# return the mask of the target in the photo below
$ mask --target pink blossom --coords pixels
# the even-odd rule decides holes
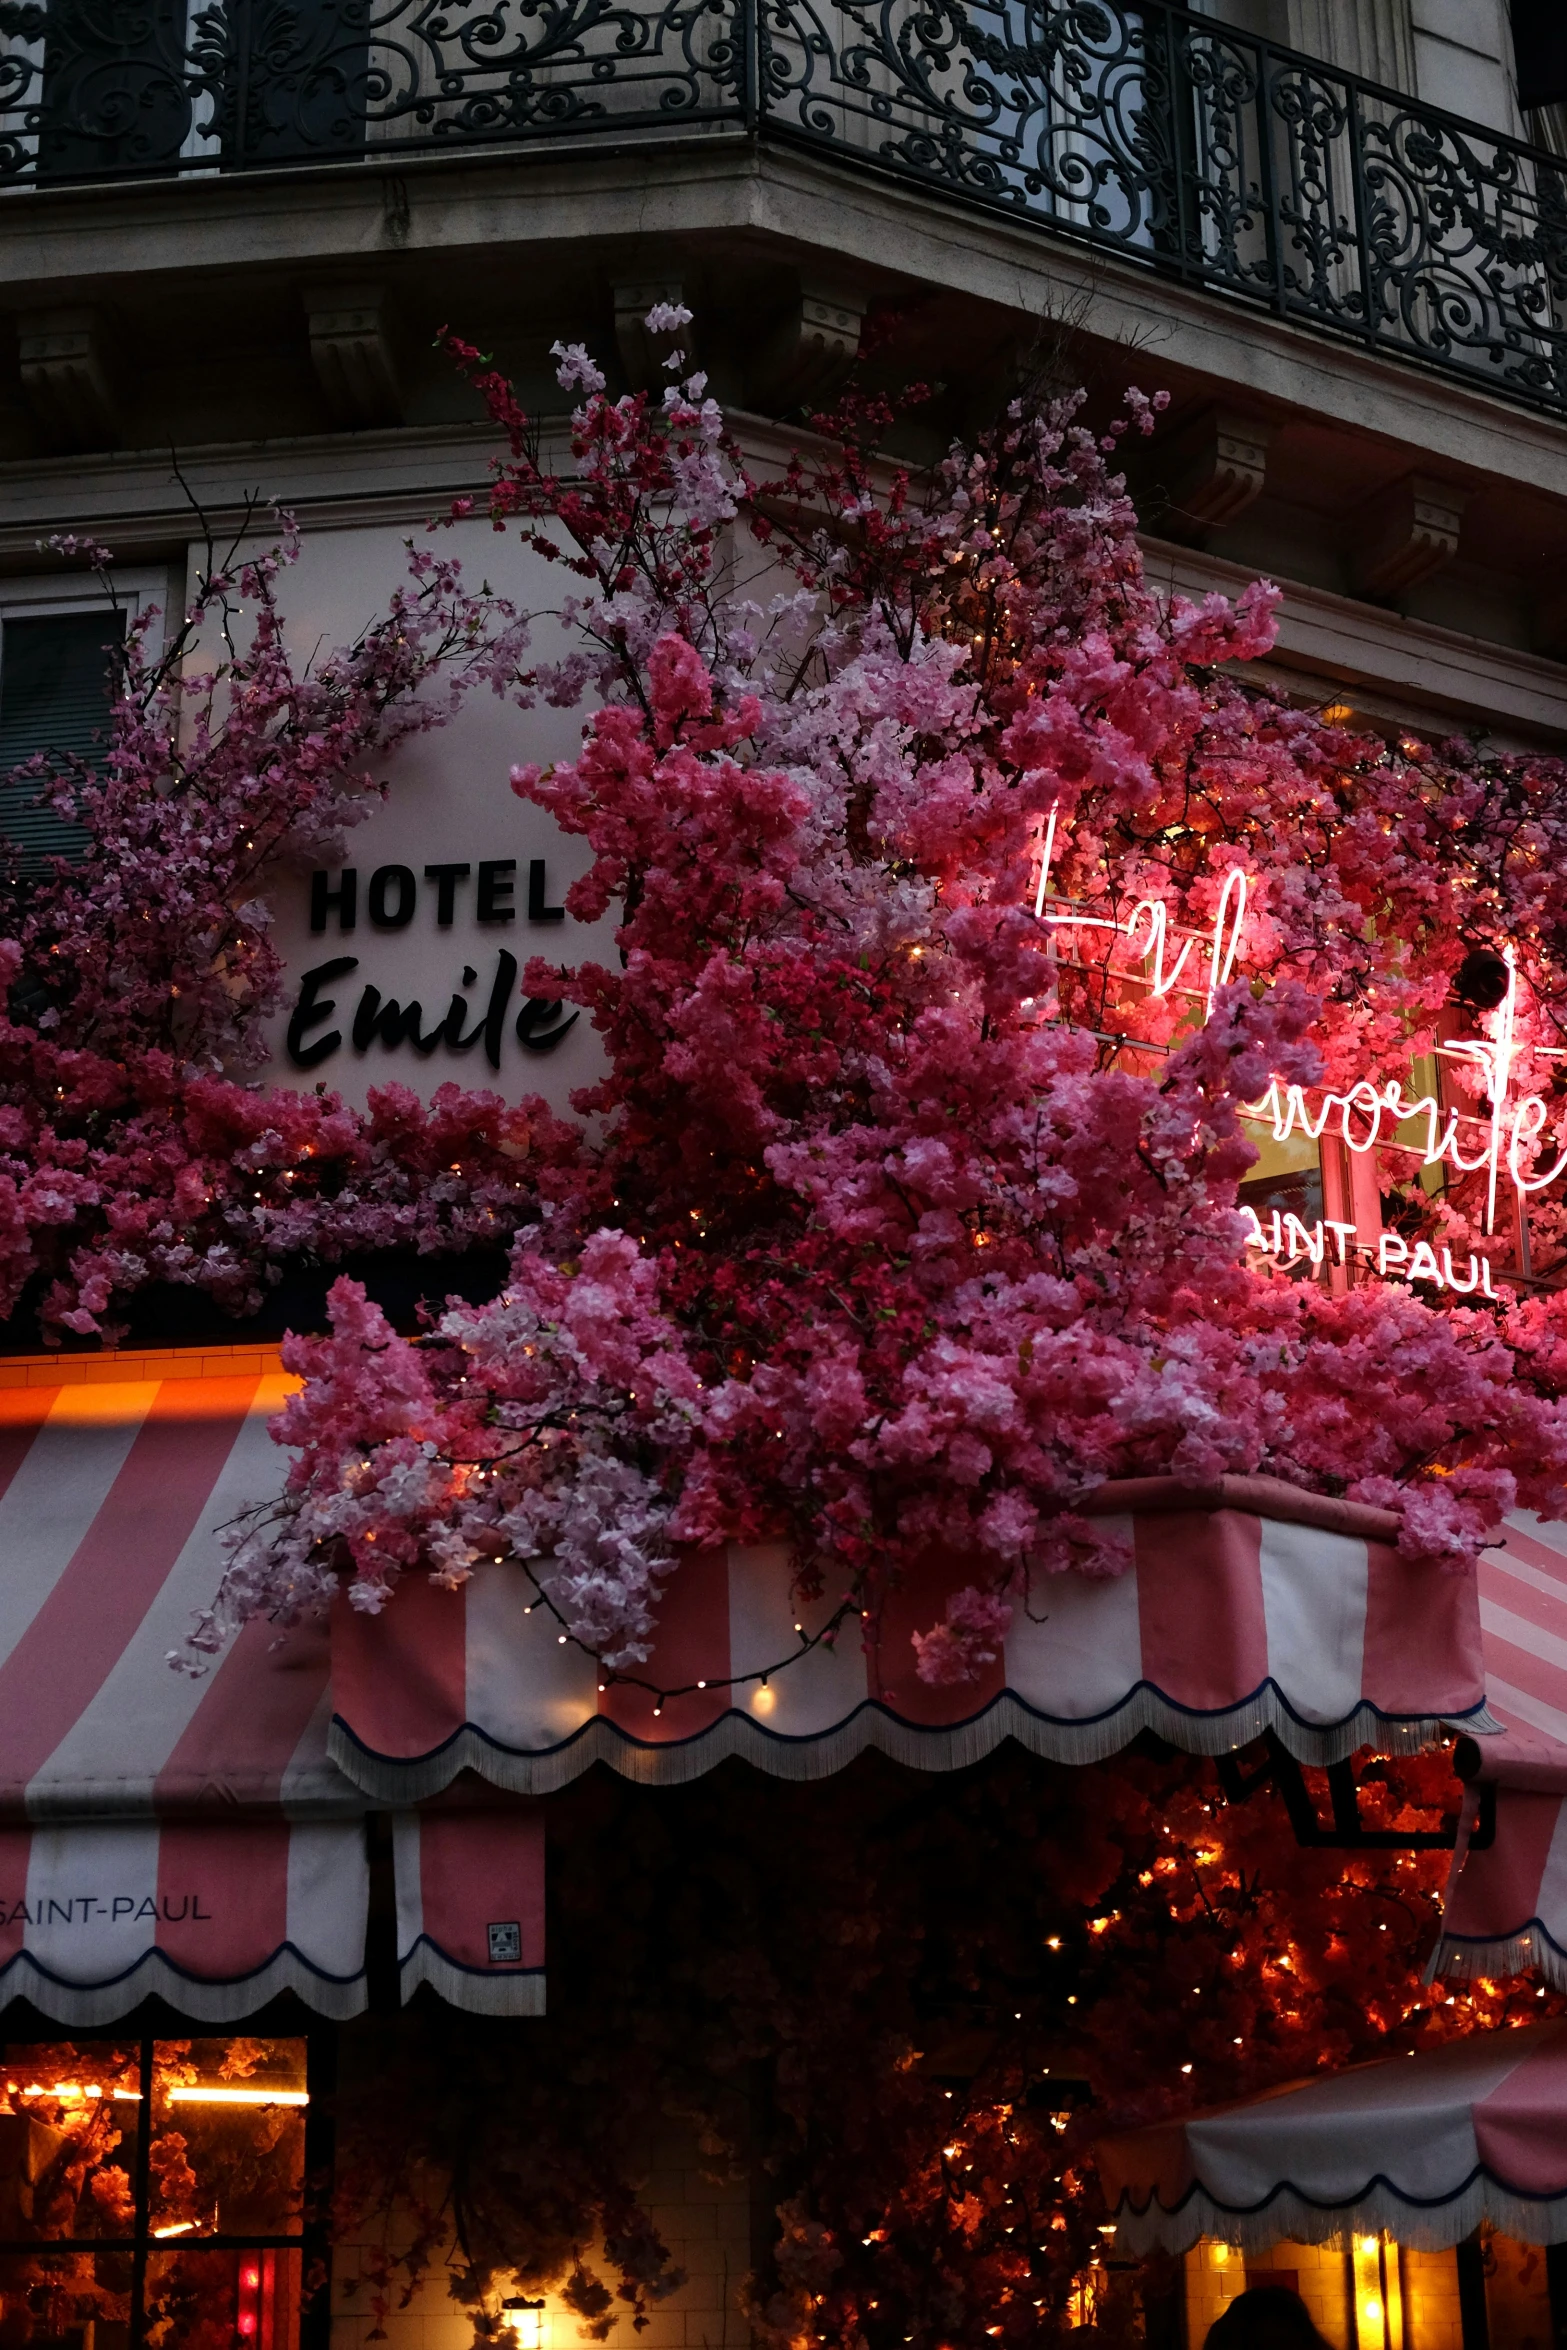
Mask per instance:
[[[975,1682],[982,1667],[995,1662],[1012,1623],[1013,1607],[995,1595],[969,1586],[953,1594],[947,1603],[944,1621],[925,1634],[913,1634],[919,1679],[931,1686],[947,1686]]]
[[[294,1353],[307,1379],[283,1426],[298,1455],[283,1503],[238,1542],[206,1644],[244,1614],[391,1604],[411,1571],[453,1588],[482,1560],[504,1562],[609,1676],[640,1671],[686,1547],[786,1539],[804,1592],[846,1593],[874,1624],[890,1590],[947,1557],[957,1589],[916,1650],[924,1679],[968,1682],[997,1659],[1015,1605],[1048,1613],[1052,1574],[1120,1572],[1125,1553],[1090,1505],[1110,1479],[1256,1473],[1393,1507],[1406,1556],[1459,1567],[1510,1505],[1567,1514],[1567,1325],[1552,1289],[1459,1303],[1395,1283],[1286,1277],[1247,1255],[1237,1195],[1255,1160],[1246,1109],[1267,1087],[1392,1079],[1433,1048],[1471,956],[1517,945],[1520,1063],[1564,1120],[1556,1043],[1567,957],[1567,777],[1553,760],[1360,739],[1245,682],[1272,635],[1275,594],[1169,600],[1143,575],[1132,507],[1072,403],[1025,404],[921,480],[878,459],[891,417],[872,399],[774,481],[755,482],[698,379],[611,401],[585,352],[556,353],[581,399],[561,475],[546,470],[516,395],[459,345],[506,437],[490,517],[571,573],[565,658],[519,672],[522,618],[475,606],[426,558],[392,623],[303,681],[282,665],[275,620],[177,741],[166,689],[147,678],[117,722],[107,784],[80,786],[96,859],[20,935],[41,1005],[0,1022],[0,1247],[14,1287],[41,1277],[53,1323],[98,1328],[138,1278],[181,1279],[239,1306],[290,1253],[485,1233],[511,1249],[503,1295],[398,1337],[340,1283],[331,1335]],[[570,910],[617,919],[615,955],[564,974],[539,958],[523,977],[583,1009],[605,1059],[568,1121],[467,1096],[421,1109],[389,1093],[365,1120],[235,1086],[275,976],[243,840],[282,855],[336,836],[391,732],[445,710],[451,668],[527,699],[591,697],[576,756],[511,780],[587,852]],[[1244,947],[1229,979],[1160,988],[1126,943],[1131,908],[1158,899],[1187,943],[1210,936],[1245,879]],[[1385,1144],[1376,1177],[1405,1231],[1499,1256],[1471,1178],[1433,1200]],[[768,605],[730,593],[732,538],[743,528],[794,578]],[[1055,903],[1101,911],[1073,935],[1034,914],[1046,825]],[[1539,1204],[1536,1263],[1567,1265],[1567,1215]],[[275,617],[276,561],[243,591]]]

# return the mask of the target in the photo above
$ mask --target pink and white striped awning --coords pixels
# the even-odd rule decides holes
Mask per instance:
[[[441,1803],[393,1814],[400,1981],[405,2002],[420,1983],[429,1983],[450,2003],[481,2014],[542,2014],[544,2001],[544,1820],[537,1805],[504,1800],[486,1806],[455,1808]]]
[[[1284,2239],[1318,2243],[1351,2231],[1387,2231],[1407,2245],[1439,2250],[1461,2242],[1484,2220],[1511,2237],[1540,2245],[1567,2242],[1567,2020],[1485,2033],[1101,2141],[1097,2150],[1101,2180],[1117,2223],[1117,2252],[1183,2251],[1205,2235],[1255,2250]]]
[[[0,2003],[25,1996],[40,2012],[77,2029],[119,2018],[152,1992],[200,2021],[233,2022],[286,1988],[320,2012],[343,2017],[364,2006],[368,1884],[364,1794],[331,1761],[329,1645],[323,1628],[275,1642],[264,1624],[248,1627],[203,1680],[175,1673],[166,1662],[214,1591],[224,1522],[277,1491],[280,1462],[267,1425],[292,1385],[266,1350],[233,1348],[194,1363],[188,1355],[0,1365]],[[491,1828],[492,1858],[464,1890],[440,1854],[465,1831],[454,1813],[433,1830],[419,1875],[399,1889],[405,1987],[433,1979],[445,1995],[487,2010],[529,2014],[542,2008],[542,1842],[531,1818],[526,1833]],[[514,1958],[488,1961],[470,1909],[472,1884],[495,1906],[477,1927],[528,1925]],[[419,1855],[418,1829],[397,1834],[398,1853]]]
[[[1459,1760],[1469,1782],[1433,1973],[1462,1977],[1534,1970],[1567,1987],[1567,1528],[1518,1512],[1507,1521],[1500,1543],[1480,1560],[1479,1590],[1488,1695],[1506,1734],[1461,1744]],[[1470,1843],[1480,1819],[1490,1821],[1490,1841]]]
[[[516,1793],[548,1793],[597,1761],[642,1782],[682,1782],[735,1755],[781,1777],[818,1778],[871,1746],[922,1769],[958,1768],[1010,1737],[1051,1759],[1088,1762],[1118,1751],[1146,1727],[1192,1753],[1225,1752],[1271,1728],[1303,1762],[1328,1763],[1367,1743],[1407,1749],[1433,1741],[1447,1720],[1486,1730],[1475,1578],[1408,1565],[1391,1548],[1391,1517],[1264,1480],[1226,1479],[1203,1489],[1151,1478],[1104,1489],[1099,1507],[1114,1514],[1134,1563],[1119,1578],[1041,1577],[994,1664],[977,1685],[931,1688],[917,1678],[911,1635],[937,1621],[963,1571],[937,1563],[886,1599],[879,1621],[801,1654],[800,1625],[809,1637],[842,1599],[832,1590],[802,1610],[781,1545],[690,1555],[667,1586],[654,1651],[634,1680],[607,1677],[563,1635],[524,1573],[509,1565],[482,1568],[456,1596],[411,1580],[375,1619],[343,1607],[333,1628],[333,1719],[327,1750],[347,1778],[383,1803],[423,1802],[468,1769]]]
[[[876,1624],[802,1657],[788,1560],[776,1546],[693,1556],[671,1580],[645,1687],[609,1680],[560,1634],[519,1568],[489,1568],[455,1596],[412,1577],[387,1614],[274,1638],[252,1625],[202,1681],[171,1672],[166,1661],[216,1587],[223,1524],[278,1489],[280,1464],[267,1424],[290,1386],[264,1349],[216,1353],[0,1365],[0,1999],[21,1996],[68,2025],[109,2021],[154,1989],[193,2017],[228,2021],[287,1987],[326,2013],[350,2014],[365,1998],[366,1809],[393,1811],[401,1979],[485,2012],[535,2013],[543,2006],[543,1840],[536,1812],[515,1802],[467,1812],[432,1803],[468,1767],[514,1798],[548,1792],[599,1759],[635,1779],[683,1781],[734,1753],[789,1777],[819,1777],[871,1745],[924,1768],[956,1767],[1011,1736],[1042,1755],[1084,1761],[1113,1753],[1148,1726],[1191,1752],[1224,1752],[1271,1728],[1302,1761],[1331,1762],[1363,1743],[1412,1748],[1452,1721],[1486,1730],[1477,1580],[1409,1566],[1395,1555],[1387,1516],[1253,1479],[1193,1490],[1161,1479],[1105,1491],[1133,1563],[1119,1579],[1044,1578],[979,1685],[932,1690],[917,1679],[911,1635],[936,1621],[961,1570],[936,1565],[889,1598]]]

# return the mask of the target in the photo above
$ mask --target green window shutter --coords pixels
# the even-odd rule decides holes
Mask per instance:
[[[74,754],[100,765],[107,746],[112,693],[110,650],[121,640],[123,616],[110,611],[6,619],[0,637],[0,835],[19,851],[23,873],[43,874],[51,857],[79,855],[85,841],[82,831],[40,797],[36,781],[5,781],[15,768],[39,751]]]

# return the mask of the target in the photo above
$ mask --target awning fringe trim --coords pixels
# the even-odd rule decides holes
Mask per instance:
[[[1009,1691],[969,1722],[951,1726],[912,1725],[873,1700],[864,1702],[843,1722],[817,1735],[785,1737],[735,1709],[692,1738],[664,1743],[640,1740],[603,1716],[594,1716],[566,1742],[531,1753],[503,1746],[470,1722],[432,1753],[404,1759],[367,1750],[340,1716],[333,1719],[328,1736],[329,1759],[365,1794],[379,1802],[414,1804],[439,1794],[466,1769],[515,1794],[542,1795],[557,1791],[599,1761],[635,1784],[688,1784],[727,1759],[741,1759],[777,1778],[805,1782],[831,1776],[868,1749],[919,1770],[951,1771],[985,1759],[1008,1737],[1042,1759],[1074,1764],[1103,1762],[1150,1729],[1186,1753],[1225,1754],[1271,1730],[1298,1761],[1317,1768],[1340,1761],[1368,1744],[1393,1755],[1417,1753],[1441,1741],[1450,1721],[1482,1735],[1500,1728],[1483,1704],[1463,1716],[1388,1717],[1364,1701],[1343,1722],[1322,1726],[1303,1723],[1271,1681],[1242,1705],[1210,1716],[1184,1708],[1145,1683],[1110,1713],[1079,1724],[1040,1715]]]
[[[190,1976],[154,1949],[118,1978],[98,1985],[71,1984],[51,1974],[27,1951],[20,1952],[0,1970],[0,2009],[22,1998],[50,2019],[81,2030],[115,2022],[150,1997],[159,1996],[180,2014],[205,2022],[228,2025],[256,2012],[284,1991],[290,1991],[315,2012],[333,2020],[345,2021],[365,2011],[366,1978],[337,1979],[321,1974],[287,1944],[258,1971],[234,1982],[209,1982]]]
[[[402,2000],[405,2005],[421,1983],[428,1983],[446,2003],[470,2013],[494,2016],[543,2016],[546,2011],[546,1979],[544,1969],[520,1969],[507,1972],[483,1973],[457,1964],[422,1937],[413,1950],[399,1961]]]
[[[1172,2213],[1156,2203],[1140,2214],[1125,2203],[1116,2211],[1116,2252],[1138,2258],[1157,2248],[1183,2253],[1205,2237],[1229,2243],[1246,2252],[1263,2250],[1281,2241],[1328,2245],[1351,2233],[1383,2231],[1414,2250],[1442,2251],[1462,2242],[1484,2221],[1516,2240],[1543,2246],[1567,2242],[1567,2196],[1537,2199],[1520,2195],[1481,2173],[1449,2201],[1432,2206],[1411,2203],[1381,2180],[1354,2202],[1325,2209],[1287,2186],[1276,2191],[1262,2208],[1244,2213],[1229,2211],[1198,2188]]]
[[[1439,1978],[1468,1981],[1481,1977],[1501,1977],[1535,1974],[1556,1988],[1567,1990],[1567,1955],[1536,1917],[1509,1935],[1479,1940],[1445,1934],[1441,1935],[1423,1978],[1429,1983]]]

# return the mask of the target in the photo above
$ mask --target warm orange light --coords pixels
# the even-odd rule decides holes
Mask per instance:
[[[1353,2239],[1355,2297],[1361,2350],[1404,2350],[1404,2327],[1398,2246],[1383,2236],[1362,2233]]]
[[[309,2100],[307,2091],[275,2088],[251,2088],[194,2086],[172,2088],[166,2093],[171,2104],[260,2107],[267,2106],[307,2107]]]

